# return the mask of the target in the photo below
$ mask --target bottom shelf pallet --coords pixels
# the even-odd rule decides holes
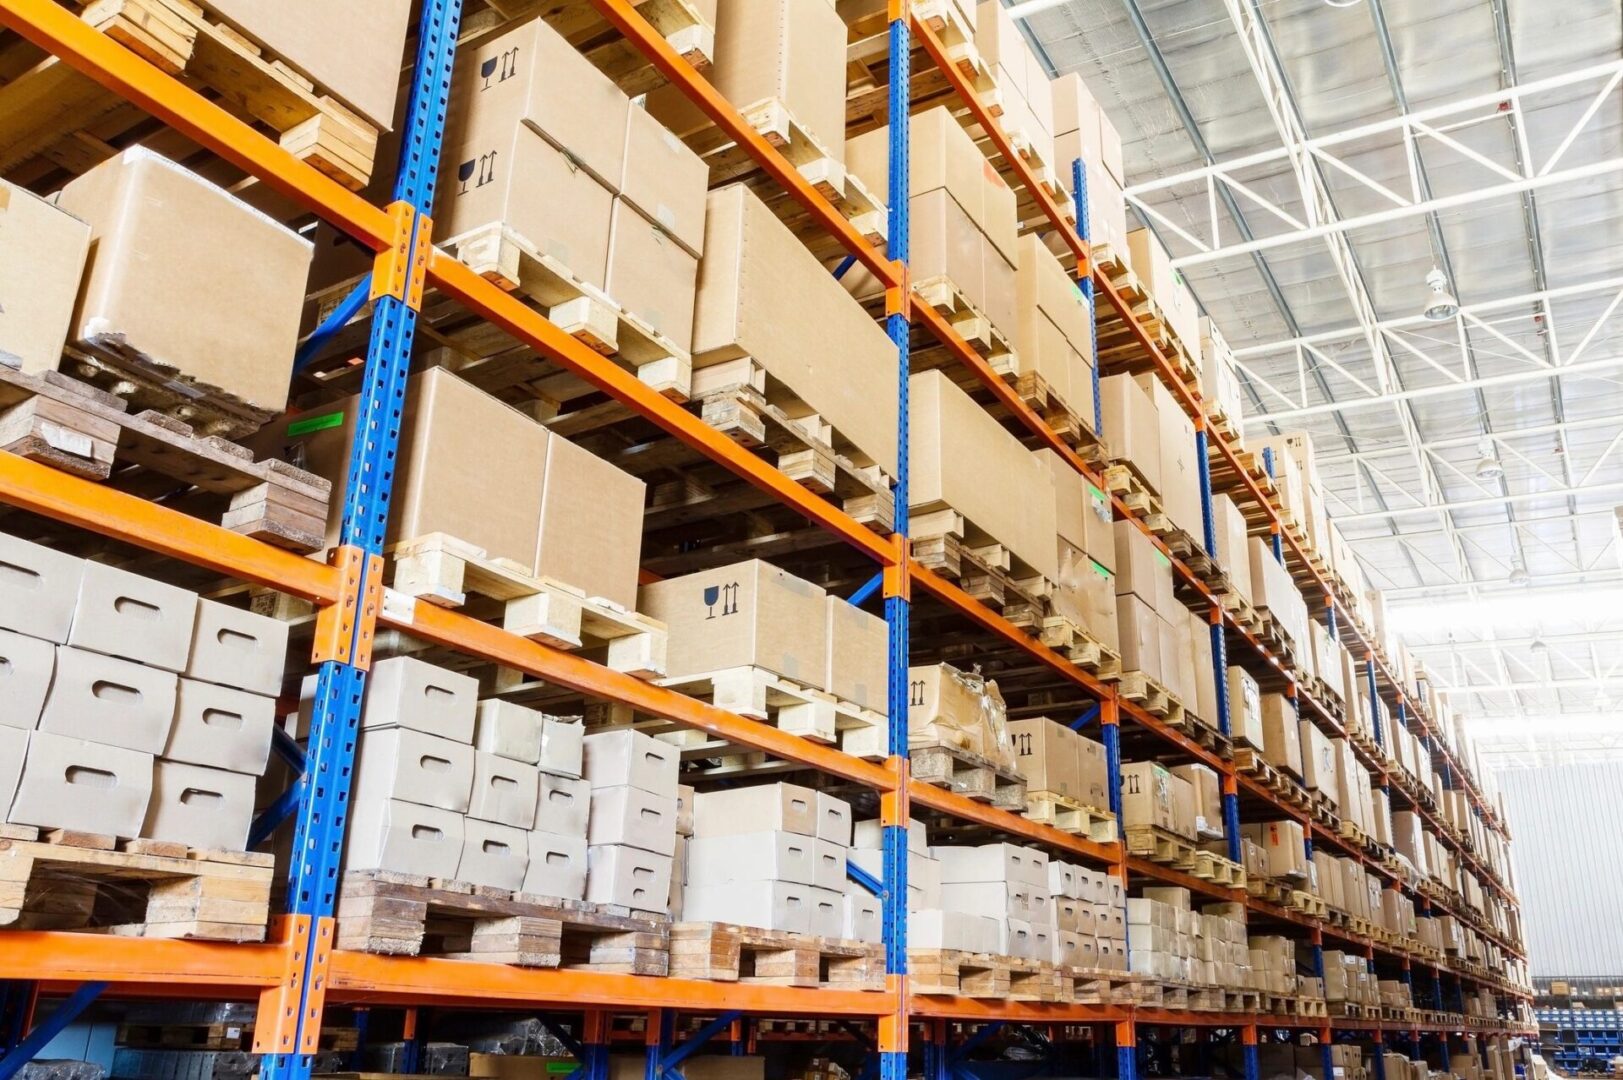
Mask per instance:
[[[884,945],[722,923],[678,923],[670,929],[670,973],[672,977],[761,984],[865,990],[885,989],[885,952]]]

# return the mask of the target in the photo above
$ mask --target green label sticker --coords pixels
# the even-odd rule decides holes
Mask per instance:
[[[344,422],[344,414],[341,410],[336,412],[308,417],[295,421],[288,426],[287,433],[288,437],[297,437],[328,429],[340,427]]]
[[[546,1063],[546,1072],[550,1075],[566,1075],[575,1072],[578,1067],[574,1062],[568,1061],[551,1061]]]
[[[1102,501],[1106,498],[1102,490],[1090,484],[1086,484],[1087,491],[1090,497],[1095,500]]]
[[[1158,549],[1154,550],[1155,557],[1159,564],[1163,566],[1170,567],[1170,560],[1168,556],[1163,553]]]
[[[1112,572],[1094,560],[1090,559],[1089,561],[1092,568],[1098,575],[1107,579],[1112,578]]]

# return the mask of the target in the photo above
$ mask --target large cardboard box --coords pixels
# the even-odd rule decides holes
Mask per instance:
[[[289,623],[208,599],[199,596],[190,653],[183,673],[191,678],[273,697],[280,693],[286,666]]]
[[[10,823],[48,828],[58,828],[129,838],[139,836],[152,790],[154,762],[152,754],[39,730],[28,734],[28,749],[7,818]]]
[[[657,794],[629,785],[607,786],[594,786],[591,791],[587,838],[590,846],[623,845],[666,856],[674,855],[676,831],[676,798]]]
[[[256,775],[263,773],[268,760],[275,723],[275,702],[273,698],[182,677],[178,681],[173,724],[162,752],[165,759]]]
[[[763,830],[724,836],[696,837],[688,847],[688,883],[693,886],[706,887],[746,881],[780,881],[804,885],[817,885],[818,856],[815,838],[779,830]],[[843,881],[844,865],[842,856],[839,867]]]
[[[1093,428],[1092,349],[1092,310],[1073,280],[1035,232],[1022,236],[1018,248],[1016,284],[1017,319],[1015,339],[1019,372],[1036,374],[1048,383],[1054,393],[1074,411],[1088,430]]]
[[[909,743],[912,748],[942,745],[953,746],[1013,767],[1014,759],[1007,728],[1006,709],[994,683],[976,674],[963,672],[945,664],[909,668]]]
[[[668,910],[673,861],[672,857],[621,845],[588,846],[588,873],[586,899],[591,902],[621,905],[640,911],[663,913]],[[702,918],[689,909],[685,909],[686,918]]]
[[[1160,494],[1162,469],[1162,445],[1156,401],[1131,375],[1123,373],[1101,379],[1099,390],[1104,423],[1102,435],[1118,458],[1126,460],[1152,493]]]
[[[475,751],[469,746],[410,728],[365,729],[361,736],[354,774],[354,802],[404,800],[461,814],[468,810],[473,780]]]
[[[533,565],[535,574],[579,588],[590,598],[602,598],[629,610],[636,604],[646,483],[562,437],[553,437],[547,446],[538,531],[532,553],[524,564]],[[510,624],[508,628],[524,634],[525,628]],[[477,512],[490,517],[488,507]]]
[[[1200,820],[1198,797],[1194,784],[1180,776],[1171,773],[1168,778],[1171,791],[1173,809],[1171,831],[1180,836],[1190,840],[1197,839]]]
[[[1165,321],[1176,336],[1197,356],[1199,351],[1199,312],[1181,274],[1171,266],[1171,258],[1150,229],[1145,228],[1129,232],[1127,239],[1129,255],[1134,272],[1147,287],[1161,309]]]
[[[611,215],[605,290],[615,303],[686,353],[691,348],[698,258],[661,227],[624,200],[616,197]]]
[[[1104,566],[1081,552],[1064,540],[1058,540],[1059,577],[1049,595],[1054,614],[1062,616],[1075,623],[1112,650],[1119,651],[1118,617],[1114,575]]]
[[[206,7],[275,56],[277,60],[316,83],[319,92],[332,95],[377,129],[388,130],[393,123],[402,63],[411,6],[408,0],[373,0],[356,4],[333,4],[324,0],[280,0],[272,5],[254,0],[207,0]]]
[[[65,643],[68,639],[86,565],[83,559],[0,532],[0,627],[58,644]]]
[[[828,630],[828,668],[822,686],[837,697],[863,708],[882,712],[887,709],[888,680],[889,628],[884,619],[869,613],[837,596],[828,595],[826,599]]]
[[[861,463],[873,463],[893,477],[897,470],[897,434],[896,351],[888,336],[805,247],[744,184],[736,184],[711,192],[707,206],[705,254],[700,266],[694,330],[694,363],[697,368],[747,357],[767,373],[769,398],[796,414],[815,413],[835,430],[837,448]],[[806,342],[822,342],[824,347],[807,349]]]
[[[1175,587],[1170,559],[1135,521],[1121,520],[1114,523],[1116,566],[1115,586],[1118,597],[1131,594],[1158,613],[1166,614],[1184,610],[1175,598]]]
[[[54,674],[56,649],[51,642],[0,629],[0,695],[5,702],[5,708],[0,710],[0,728],[28,731],[37,726]]]
[[[92,242],[89,266],[75,313],[70,339],[88,347],[101,343],[220,400],[235,403],[260,420],[285,408],[313,249],[309,241],[196,174],[142,147],[133,147],[70,182],[57,197],[57,206],[90,225]]]
[[[175,713],[177,677],[170,672],[67,646],[58,646],[52,683],[39,722],[39,730],[61,736],[86,739],[151,755],[162,752],[168,739]]]
[[[0,362],[25,371],[55,370],[61,358],[85,266],[90,239],[90,226],[18,186],[0,180]]]
[[[584,837],[573,834],[561,835],[537,829],[528,834],[528,864],[522,888],[525,893],[568,899],[583,899],[587,877],[587,845]]]
[[[1227,573],[1236,592],[1249,603],[1252,595],[1248,527],[1244,516],[1232,498],[1223,493],[1214,493],[1212,500],[1215,533],[1218,547],[1217,558]]]
[[[1049,859],[1043,852],[1011,843],[1001,842],[968,847],[950,846],[931,848],[939,862],[943,884],[993,883],[1010,884],[1027,889],[1047,889]]]
[[[1123,671],[1140,671],[1161,682],[1165,663],[1162,646],[1162,628],[1164,623],[1149,605],[1134,594],[1116,596],[1117,609],[1118,642]]]
[[[196,619],[197,601],[196,593],[101,563],[86,562],[67,644],[77,648],[94,651],[172,672],[180,672],[186,668]]]
[[[633,104],[629,111],[624,169],[618,188],[621,197],[694,257],[702,256],[706,199],[709,177],[708,165],[643,107]]]
[[[1135,376],[1140,386],[1147,390],[1155,404],[1160,445],[1159,454],[1160,465],[1159,492],[1163,510],[1174,523],[1204,544],[1203,516],[1194,426],[1179,402],[1155,372]]]
[[[1232,736],[1235,742],[1261,750],[1266,744],[1266,737],[1262,719],[1261,693],[1255,678],[1241,666],[1230,666],[1227,670],[1228,699]]]
[[[546,22],[537,17],[459,54],[453,79],[444,154],[445,168],[435,226],[437,235],[451,237],[471,227],[496,221],[519,222],[500,213],[467,218],[462,209],[448,219],[447,209],[457,204],[446,200],[464,180],[486,189],[490,184],[533,183],[520,156],[538,160],[532,151],[524,154],[520,133],[540,136],[569,155],[572,170],[586,174],[611,193],[624,174],[630,104],[626,95]],[[514,209],[543,194],[537,188],[511,187],[510,206]],[[570,203],[567,212],[585,215],[594,208]],[[462,175],[469,161],[475,166],[467,177]],[[539,245],[541,237],[519,233]]]
[[[1270,877],[1307,877],[1309,864],[1306,857],[1304,829],[1300,822],[1287,819],[1277,821],[1244,825],[1241,830],[1255,842],[1261,845],[1266,852]]]
[[[680,751],[673,745],[636,730],[615,729],[592,733],[584,738],[583,776],[594,789],[627,784],[674,800],[677,794]]]
[[[1010,721],[1008,726],[1015,752],[1017,768],[1025,781],[1028,792],[1049,792],[1071,799],[1081,800],[1080,748],[1077,744],[1078,736],[1068,728],[1046,717]]]
[[[1110,808],[1107,754],[1102,743],[1078,735],[1080,787],[1079,801],[1096,809],[1104,810]]]
[[[1068,463],[1052,450],[1045,448],[1035,451],[1033,455],[1046,471],[1054,491],[1058,536],[1107,570],[1114,570],[1116,564],[1113,526],[1113,508],[1108,496],[1082,478]]]
[[[363,729],[405,727],[464,743],[471,741],[478,708],[478,682],[470,676],[433,665],[412,657],[390,657],[373,664],[360,724]]]
[[[470,816],[464,820],[464,845],[458,868],[458,878],[471,884],[498,889],[520,890],[527,876],[530,843],[526,831],[509,825],[483,820]]]
[[[1283,694],[1270,692],[1262,695],[1261,706],[1263,733],[1263,754],[1266,761],[1297,779],[1302,779],[1304,765],[1300,736],[1298,714],[1290,699]]]
[[[829,612],[824,590],[758,559],[642,586],[639,594],[640,611],[669,626],[668,675],[675,677],[745,666],[766,669],[814,689],[825,689],[829,670]]]
[[[810,933],[814,886],[779,880],[752,880],[709,885],[691,884],[684,891],[683,917],[688,920],[729,922],[746,926],[800,933]]]
[[[248,774],[168,760],[158,760],[154,771],[152,791],[141,833],[144,838],[179,843],[201,849],[244,850],[254,812],[255,777]]]
[[[1162,765],[1152,762],[1124,763],[1121,768],[1122,825],[1148,825],[1172,831],[1177,827],[1173,777]]]
[[[780,782],[701,793],[694,798],[694,835],[699,838],[714,838],[739,835],[769,829],[809,837],[816,836],[819,822],[819,794],[802,786]]]
[[[1221,781],[1216,772],[1203,764],[1191,763],[1175,767],[1170,770],[1175,777],[1183,780],[1191,786],[1194,802],[1193,832],[1201,839],[1221,839],[1224,834]]]
[[[463,854],[465,835],[464,816],[455,812],[394,799],[373,799],[365,801],[352,801],[344,851],[344,871],[385,870],[428,877],[456,878]]]
[[[1309,790],[1318,791],[1339,807],[1339,799],[1336,784],[1336,761],[1334,748],[1329,737],[1312,720],[1304,719],[1299,722],[1299,741],[1302,758],[1302,782]]]
[[[591,786],[586,780],[542,773],[538,779],[538,794],[535,815],[536,831],[564,837],[584,839],[587,835]],[[584,860],[584,848],[581,853]]]
[[[1019,442],[940,371],[930,370],[913,374],[910,380],[911,505],[915,515],[948,510],[968,521],[967,537],[972,544],[990,539],[1006,547],[1012,556],[1051,582],[1058,576],[1054,540],[1056,529],[1054,501],[1045,495],[1050,483],[1043,468]],[[1011,498],[1009,493],[1028,493],[1037,497]],[[915,532],[926,524],[914,517]]]
[[[535,766],[495,754],[475,750],[473,782],[468,813],[471,817],[520,829],[529,829],[535,827],[540,775]]]
[[[989,202],[997,201],[1008,190],[970,136],[948,108],[943,106],[911,116],[909,123],[909,199],[944,189],[968,216],[978,230],[985,234],[989,228]],[[887,125],[859,135],[846,142],[846,165],[881,201],[889,198],[890,130]],[[1006,253],[1013,254],[1015,239],[1012,235],[992,239]]]

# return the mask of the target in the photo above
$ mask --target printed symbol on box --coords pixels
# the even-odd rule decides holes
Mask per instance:
[[[498,151],[492,151],[459,164],[457,176],[459,182],[458,195],[466,194],[469,190],[468,182],[478,176],[473,188],[483,187],[496,179],[496,163]]]
[[[738,613],[739,582],[735,582],[724,586],[709,586],[703,590],[703,601],[707,608],[706,620],[717,618],[717,613],[714,609],[719,599],[722,605],[720,613],[722,617]]]
[[[915,680],[909,682],[909,707],[922,707],[925,699],[925,685],[924,680]]]
[[[1029,732],[1019,734],[1016,738],[1017,752],[1018,756],[1030,756],[1032,753],[1032,736]]]
[[[1140,794],[1140,777],[1136,774],[1131,774],[1124,778],[1128,794]]]
[[[495,57],[489,58],[481,64],[480,75],[483,80],[482,92],[513,77],[517,72],[519,49],[515,47]],[[492,77],[496,75],[494,85],[492,81]]]

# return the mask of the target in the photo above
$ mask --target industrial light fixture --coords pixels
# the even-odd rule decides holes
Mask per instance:
[[[1059,7],[1070,0],[1024,0],[1024,2],[1016,3],[1006,9],[1006,14],[1013,19],[1020,19],[1027,18],[1037,13]]]
[[[1531,576],[1525,567],[1518,562],[1512,568],[1508,578],[1509,584],[1519,587],[1525,587],[1531,584]]]
[[[1425,278],[1430,291],[1422,316],[1429,321],[1440,322],[1453,318],[1459,311],[1459,304],[1456,298],[1448,289],[1448,280],[1440,269],[1434,266]]]
[[[1542,637],[1536,636],[1529,646],[1531,653],[1537,656],[1548,654],[1549,647]]]
[[[1495,455],[1492,440],[1484,436],[1478,444],[1479,458],[1474,469],[1474,473],[1477,479],[1487,481],[1497,480],[1502,477],[1504,472],[1503,465]]]

